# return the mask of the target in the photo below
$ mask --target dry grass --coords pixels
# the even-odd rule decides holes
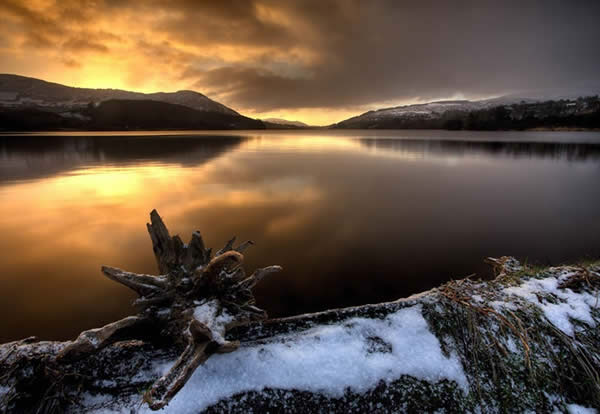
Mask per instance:
[[[527,332],[520,318],[513,311],[507,311],[515,322],[512,322],[506,317],[494,309],[488,306],[482,306],[475,304],[471,301],[473,292],[468,291],[468,284],[465,284],[463,280],[449,282],[440,289],[441,294],[451,301],[466,307],[471,311],[477,312],[485,317],[495,317],[501,325],[508,328],[520,341],[525,352],[525,359],[528,367],[531,371],[530,349]]]
[[[541,309],[534,304],[504,295],[501,291],[509,286],[516,286],[531,278],[541,278],[556,275],[557,269],[524,267],[518,270],[505,271],[502,260],[494,263],[497,277],[493,281],[483,282],[473,282],[467,279],[452,281],[439,288],[439,293],[448,300],[447,305],[465,310],[455,314],[454,328],[450,327],[444,330],[468,348],[465,352],[470,369],[475,371],[475,394],[482,398],[482,378],[489,375],[499,395],[503,393],[511,398],[516,398],[511,389],[502,389],[502,375],[515,375],[515,354],[506,349],[507,334],[512,334],[522,345],[522,366],[526,367],[529,386],[532,394],[539,394],[540,401],[547,398],[545,393],[567,396],[573,401],[590,403],[600,407],[600,336],[595,328],[576,321],[583,328],[572,337],[559,330],[546,320]],[[592,262],[575,266],[562,266],[559,271],[573,273],[561,282],[558,288],[595,294],[597,299],[600,288],[600,262]],[[500,307],[489,305],[492,301],[510,302],[512,306]],[[545,296],[541,293],[538,297],[540,302],[557,300],[551,295]],[[465,330],[460,328],[461,323],[469,327]],[[456,329],[456,335],[451,331]]]
[[[577,266],[577,270],[574,274],[570,276],[558,286],[562,289],[569,288],[573,290],[580,290],[586,286],[591,289],[596,290],[600,289],[600,274],[594,271],[589,268],[579,265],[581,266]]]

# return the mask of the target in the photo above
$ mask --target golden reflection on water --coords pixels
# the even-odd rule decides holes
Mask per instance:
[[[220,248],[232,235],[258,243],[247,254],[247,270],[271,264],[284,264],[284,274],[258,288],[257,299],[273,314],[287,314],[396,298],[473,271],[483,256],[498,254],[552,254],[584,251],[585,246],[600,242],[593,224],[600,192],[591,190],[598,177],[599,149],[570,148],[580,158],[576,169],[563,159],[565,148],[545,145],[518,146],[477,143],[404,142],[395,140],[359,139],[317,132],[272,134],[253,132],[241,137],[228,134],[161,137],[114,136],[51,138],[0,142],[0,264],[1,314],[0,341],[36,334],[48,339],[64,339],[132,312],[130,291],[102,277],[99,267],[104,264],[144,273],[156,273],[151,244],[145,227],[150,209],[157,208],[173,234],[180,234],[185,241],[198,228],[209,247]],[[586,235],[576,230],[579,222],[586,223]],[[577,205],[577,216],[568,214]]]
[[[294,214],[304,206],[318,202],[323,194],[304,178],[268,176],[255,180],[244,173],[244,164],[237,161],[234,153],[197,166],[183,166],[176,163],[145,163],[123,167],[107,166],[83,168],[41,179],[31,180],[0,187],[0,230],[11,237],[0,240],[0,248],[5,258],[1,278],[4,309],[20,308],[20,317],[6,320],[10,330],[19,330],[20,320],[28,320],[38,332],[44,324],[72,324],[57,329],[62,336],[66,332],[74,333],[92,324],[76,320],[78,311],[89,313],[91,319],[106,321],[131,311],[122,307],[122,297],[131,298],[129,292],[103,278],[99,271],[101,263],[146,273],[155,273],[154,261],[145,227],[149,211],[156,207],[166,220],[172,233],[180,233],[185,240],[196,229],[208,230],[209,244],[222,243],[233,235],[254,237],[260,232],[244,235],[244,228],[261,226],[272,238],[301,224],[306,214]],[[269,217],[261,213],[283,205],[288,207]],[[230,180],[232,176],[245,177],[240,181]],[[257,226],[250,223],[254,215]],[[23,334],[32,328],[28,325]]]

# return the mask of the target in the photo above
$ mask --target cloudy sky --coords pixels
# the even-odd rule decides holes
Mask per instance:
[[[484,98],[514,92],[562,87],[581,87],[598,83],[600,70],[600,1],[490,1],[312,0],[300,1],[271,0],[93,0],[0,0],[0,72],[26,75],[74,86],[118,88],[145,92],[190,89],[199,91],[251,117],[276,116],[324,125],[373,108],[445,98]]]

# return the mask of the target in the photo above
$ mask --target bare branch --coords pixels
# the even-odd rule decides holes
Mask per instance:
[[[123,336],[127,332],[146,322],[146,318],[135,316],[130,316],[115,322],[108,324],[103,327],[89,330],[81,333],[76,340],[70,343],[57,355],[57,360],[66,359],[75,359],[105,347],[113,343],[119,338]]]
[[[210,249],[206,249],[200,232],[197,231],[192,234],[192,237],[187,249],[186,254],[183,260],[183,263],[186,268],[191,271],[195,270],[199,266],[206,265],[210,260]]]
[[[248,240],[241,244],[233,250],[242,253],[249,247],[255,244],[254,243],[254,242],[250,240]]]
[[[173,298],[172,296],[167,294],[157,296],[149,297],[141,297],[133,301],[133,305],[142,308],[146,308],[151,306],[155,306],[163,304],[172,300]]]
[[[132,273],[116,268],[106,266],[102,266],[101,270],[107,277],[132,289],[143,296],[158,292],[167,288],[167,278],[163,276],[156,276]]]
[[[151,220],[151,224],[146,224],[152,241],[153,249],[157,262],[160,274],[167,274],[173,267],[177,265],[176,260],[176,256],[172,238],[171,238],[167,228],[156,210],[152,210],[150,214]]]
[[[205,354],[205,350],[211,341],[207,341],[200,343],[196,343],[190,338],[188,345],[170,370],[162,377],[154,383],[144,396],[144,400],[148,403],[151,409],[156,410],[160,409],[167,405],[169,402],[184,385],[199,365],[208,359],[209,355]]]
[[[220,255],[228,251],[233,250],[233,244],[235,243],[236,237],[235,235],[233,238],[228,241],[224,247],[215,253],[215,257]]]
[[[238,283],[237,286],[238,289],[249,289],[253,288],[256,284],[266,276],[273,273],[279,272],[282,270],[282,266],[274,265],[273,266],[269,266],[265,268],[257,269],[252,275]]]

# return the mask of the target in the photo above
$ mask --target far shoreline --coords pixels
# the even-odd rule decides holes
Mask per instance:
[[[600,128],[562,127],[539,127],[523,129],[455,129],[433,128],[335,128],[327,126],[314,126],[309,127],[285,128],[247,129],[183,129],[173,128],[143,129],[69,129],[19,130],[4,130],[0,129],[0,135],[8,136],[13,135],[41,134],[50,133],[85,133],[96,134],[109,133],[164,132],[185,133],[230,132],[232,133],[245,131],[270,132],[276,132],[280,131],[289,132],[318,131],[420,131],[424,131],[470,132],[600,132]]]

